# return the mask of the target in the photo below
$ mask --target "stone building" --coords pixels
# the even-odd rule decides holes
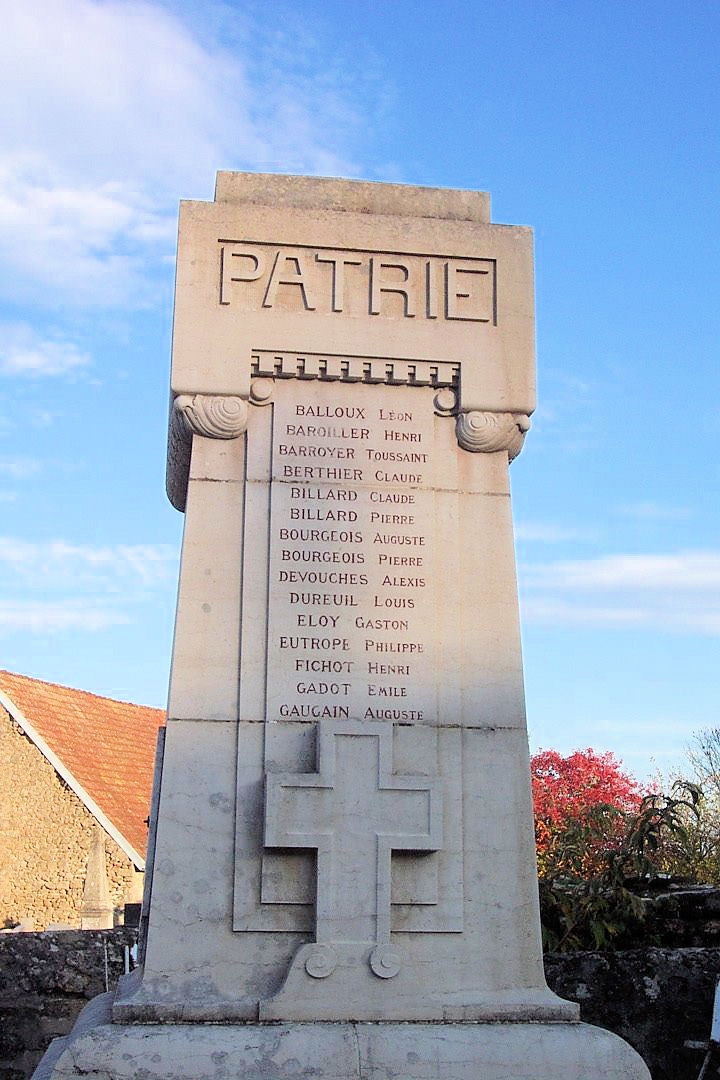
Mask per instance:
[[[125,903],[140,901],[147,840],[147,825],[158,727],[164,722],[164,711],[123,702],[0,670],[0,930],[19,926],[39,930],[54,926],[93,928],[118,921]]]

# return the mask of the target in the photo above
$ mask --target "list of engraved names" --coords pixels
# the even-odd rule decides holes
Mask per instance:
[[[322,385],[306,386],[294,382],[291,393],[278,393],[273,421],[267,688],[267,720],[314,721],[325,719],[384,719],[401,723],[432,722],[436,713],[433,574],[432,405],[426,391],[393,395],[386,387]],[[403,403],[393,408],[394,395]]]

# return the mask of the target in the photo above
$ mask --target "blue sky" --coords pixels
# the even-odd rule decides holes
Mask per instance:
[[[0,126],[0,667],[158,706],[166,694],[182,518],[166,502],[163,487],[175,231],[179,198],[211,199],[217,168],[297,172],[490,190],[494,220],[535,227],[539,406],[523,453],[512,469],[531,746],[612,750],[639,776],[676,767],[693,732],[719,724],[720,553],[718,496],[720,194],[719,11],[713,3],[392,2],[210,3],[38,0],[31,5],[2,4]]]

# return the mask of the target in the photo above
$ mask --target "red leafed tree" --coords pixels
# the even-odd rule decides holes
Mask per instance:
[[[542,750],[531,758],[532,787],[539,869],[542,876],[550,863],[557,869],[557,849],[559,840],[563,842],[563,851],[567,851],[568,834],[582,835],[584,849],[573,853],[575,868],[581,865],[590,873],[598,850],[609,845],[622,834],[625,814],[638,810],[644,793],[638,781],[623,769],[622,765],[611,752],[599,753],[589,748],[576,751],[565,757],[553,750]]]

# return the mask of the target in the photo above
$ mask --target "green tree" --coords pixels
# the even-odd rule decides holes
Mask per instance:
[[[663,873],[666,851],[673,843],[681,850],[688,841],[688,825],[698,816],[701,794],[697,786],[685,781],[677,781],[670,795],[654,793],[644,796],[637,808],[626,810],[606,804],[594,804],[584,815],[569,819],[556,836],[543,864],[539,879],[543,940],[546,951],[567,951],[631,947],[642,937],[647,906],[641,894],[653,880]],[[593,859],[588,867],[586,850],[593,850]]]
[[[678,777],[679,782],[694,786],[699,792],[693,812],[685,809],[684,832],[664,838],[661,860],[664,871],[674,877],[684,879],[694,883],[720,885],[720,728],[703,729],[694,735],[687,749],[688,775]]]

